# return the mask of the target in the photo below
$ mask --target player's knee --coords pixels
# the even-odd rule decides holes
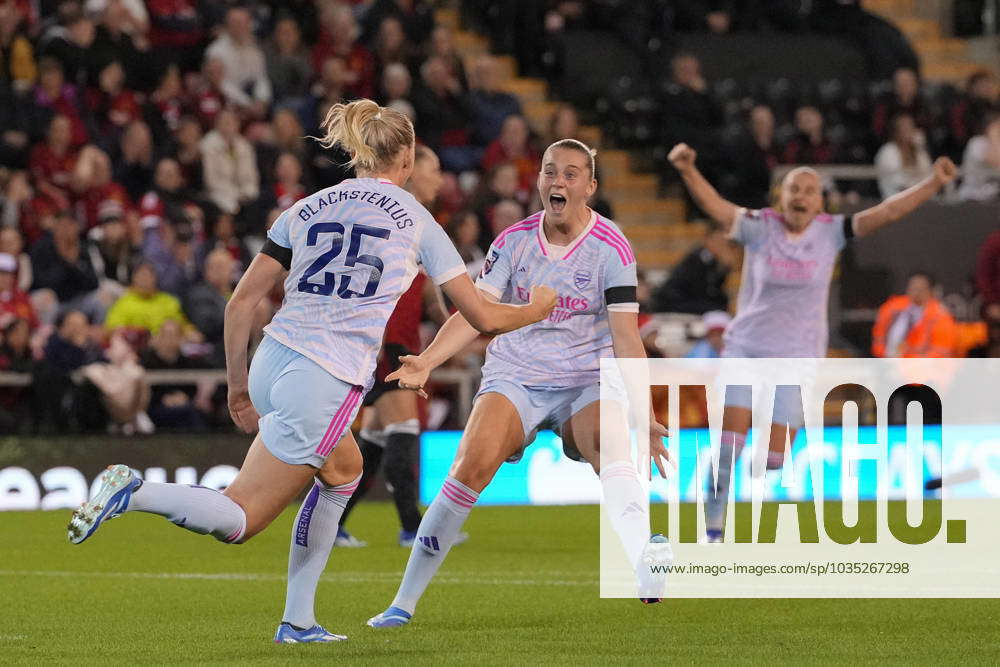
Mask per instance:
[[[491,461],[476,460],[465,457],[456,463],[452,470],[451,475],[453,478],[472,489],[480,491],[488,485],[498,468],[498,464]]]

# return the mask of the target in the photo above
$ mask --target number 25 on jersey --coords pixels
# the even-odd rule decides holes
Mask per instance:
[[[363,292],[358,292],[351,289],[351,275],[341,275],[338,287],[337,273],[330,271],[323,271],[323,282],[309,282],[312,278],[340,255],[343,249],[346,231],[343,224],[336,222],[315,223],[310,227],[307,237],[307,246],[317,246],[322,234],[330,234],[330,249],[318,256],[306,269],[298,281],[298,291],[316,295],[330,296],[336,292],[337,296],[344,299],[373,296],[376,292],[385,266],[380,257],[369,254],[359,254],[363,237],[367,236],[386,240],[390,235],[390,230],[361,224],[354,224],[351,230],[347,253],[343,263],[346,268],[352,268],[358,265],[371,266],[371,272]]]

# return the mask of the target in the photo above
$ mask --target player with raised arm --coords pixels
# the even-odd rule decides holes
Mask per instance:
[[[736,315],[725,331],[723,358],[766,358],[785,357],[818,358],[826,357],[828,336],[827,309],[832,272],[839,252],[851,238],[862,237],[906,216],[940,191],[942,187],[954,179],[957,171],[951,160],[942,156],[934,163],[933,174],[912,187],[854,215],[831,215],[824,212],[821,179],[816,171],[807,167],[793,168],[782,181],[778,208],[755,211],[739,207],[721,197],[695,166],[696,152],[685,144],[677,144],[668,155],[698,206],[728,232],[730,238],[745,247],[742,278]],[[714,486],[710,483],[706,496],[706,539],[711,542],[722,541],[732,469],[743,448],[751,424],[752,406],[750,393],[737,389],[726,393],[718,471]],[[770,433],[767,470],[782,467],[786,441],[793,442],[797,429],[803,426],[797,391],[780,386],[775,390],[774,419]]]
[[[636,267],[632,248],[615,224],[592,211],[586,202],[596,189],[594,153],[578,140],[559,140],[547,148],[536,185],[545,209],[506,229],[495,239],[476,285],[495,302],[507,294],[512,302],[524,303],[531,281],[545,280],[558,290],[557,307],[546,320],[494,339],[488,349],[482,382],[450,473],[422,519],[400,588],[387,610],[368,621],[371,627],[390,627],[408,624],[420,598],[449,551],[473,505],[505,460],[517,460],[543,424],[559,429],[567,456],[589,462],[601,480],[609,517],[639,578],[639,597],[650,602],[660,600],[666,575],[651,577],[649,564],[666,564],[670,547],[662,535],[651,539],[647,497],[630,456],[604,443],[605,466],[601,466],[599,366],[601,357],[646,357],[637,324]],[[431,371],[467,345],[478,335],[460,313],[452,316],[422,355],[402,357],[403,368],[388,377],[399,379],[401,387],[420,390]],[[665,428],[651,420],[649,451],[662,475]]]
[[[157,514],[184,528],[234,545],[246,541],[269,525],[309,482],[313,484],[292,526],[285,611],[274,640],[282,643],[325,642],[345,639],[326,631],[314,619],[314,594],[336,536],[338,521],[361,476],[362,458],[349,427],[371,382],[383,330],[397,298],[406,290],[421,264],[478,330],[500,334],[546,318],[556,299],[550,288],[537,288],[522,307],[490,303],[477,292],[456,249],[428,212],[404,189],[414,165],[414,130],[406,116],[367,100],[332,106],[323,123],[323,146],[339,145],[347,151],[358,176],[304,198],[281,214],[269,231],[265,247],[244,274],[226,308],[225,325],[229,411],[236,424],[247,433],[260,429],[234,482],[222,493],[201,486],[144,482],[124,464],[108,467],[94,496],[74,512],[68,528],[70,542],[82,543],[106,520],[134,510]],[[255,308],[286,270],[285,297],[247,371],[247,347]]]

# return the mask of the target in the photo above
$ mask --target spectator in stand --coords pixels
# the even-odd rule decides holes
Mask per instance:
[[[382,104],[407,115],[414,123],[416,119],[416,112],[409,98],[412,90],[412,79],[409,71],[406,66],[400,63],[390,63],[384,68],[381,79],[381,96]]]
[[[101,358],[101,349],[90,339],[90,322],[85,314],[77,310],[67,310],[56,320],[56,331],[46,342],[42,361],[37,365],[33,382],[35,398],[34,415],[36,424],[57,433],[73,432],[83,426],[98,427],[105,421],[106,416],[99,400],[99,394],[90,386],[77,386],[69,376],[74,371]]]
[[[540,156],[530,142],[530,131],[526,120],[521,115],[510,115],[503,121],[500,134],[486,149],[482,162],[482,167],[488,170],[502,163],[512,163],[517,170],[520,193],[529,197],[534,190],[540,167]]]
[[[693,54],[681,52],[671,59],[671,81],[662,92],[664,115],[662,121],[663,139],[669,146],[682,140],[694,146],[700,155],[705,155],[714,160],[717,153],[718,129],[723,123],[723,113],[708,90],[708,85],[701,71],[700,61]]]
[[[486,146],[499,137],[505,120],[509,117],[523,113],[517,96],[499,90],[500,76],[497,59],[488,55],[478,57],[474,70],[473,84],[469,97],[473,112],[473,140],[477,145]],[[559,138],[572,138],[565,136]]]
[[[201,342],[201,335],[193,328],[184,315],[179,298],[158,289],[156,272],[152,263],[142,262],[133,271],[130,287],[113,305],[108,312],[104,322],[105,328],[110,334],[121,328],[155,334],[166,320],[175,320],[183,325],[186,340]]]
[[[446,229],[467,268],[470,277],[474,279],[479,275],[485,260],[485,255],[480,245],[480,238],[481,230],[479,218],[473,210],[464,210],[454,215],[449,222]]]
[[[880,149],[875,157],[874,163],[877,173],[880,192],[883,198],[887,198],[917,184],[932,173],[931,159],[924,145],[923,133],[916,126],[912,117],[904,113],[893,118],[891,122],[891,140]]]
[[[77,7],[67,17],[64,23],[54,25],[44,32],[38,40],[38,51],[41,58],[53,58],[61,64],[66,81],[74,86],[81,87],[86,85],[89,77],[88,66],[93,66],[90,49],[95,37],[95,24]]]
[[[152,265],[156,271],[158,286],[165,292],[182,299],[196,280],[198,272],[197,257],[199,252],[190,222],[185,218],[171,224],[162,224],[158,230],[149,230],[144,236],[142,251],[144,259]]]
[[[25,319],[33,330],[40,324],[29,298],[27,294],[17,287],[17,277],[18,263],[15,257],[6,253],[0,253],[0,328],[4,328],[12,321],[16,319]]]
[[[387,17],[392,17],[399,22],[404,31],[404,35],[412,44],[422,44],[428,39],[434,26],[433,8],[430,3],[420,0],[375,0],[367,11],[364,18],[365,38],[370,39],[384,22]]]
[[[314,71],[323,71],[325,62],[332,57],[342,59],[345,71],[345,94],[352,98],[373,98],[376,78],[374,58],[370,51],[357,41],[361,32],[350,6],[340,2],[328,2],[322,8],[320,14],[320,34],[312,50],[312,64]]]
[[[32,373],[34,366],[34,358],[30,344],[31,336],[30,322],[26,319],[16,318],[2,327],[2,334],[0,340],[0,370],[18,373]],[[26,416],[25,411],[21,411],[20,419],[24,420]],[[28,400],[22,401],[26,409]],[[10,392],[2,392],[8,396]],[[12,432],[12,428],[6,432]]]
[[[173,158],[177,163],[186,186],[194,191],[200,191],[203,186],[203,170],[201,150],[201,142],[203,136],[200,124],[193,116],[185,116],[181,121],[175,135]]]
[[[305,133],[298,115],[290,109],[279,109],[274,115],[272,122],[274,134],[275,147],[280,152],[289,153],[297,157],[301,164],[305,165],[311,154],[311,149],[305,137]],[[307,173],[303,184],[311,186],[313,182]]]
[[[766,105],[755,105],[750,111],[747,120],[746,133],[740,140],[727,147],[730,163],[740,165],[738,172],[729,174],[731,181],[728,187],[723,188],[728,199],[747,202],[749,207],[762,208],[767,205],[771,184],[771,172],[781,161],[781,152],[775,140],[775,117],[770,107]]]
[[[226,251],[235,262],[234,269],[234,277],[238,278],[249,264],[251,256],[244,241],[237,235],[234,216],[221,211],[212,222],[210,235],[201,246],[198,255],[199,259],[198,265],[203,267],[207,256],[215,250],[220,249]]]
[[[94,78],[93,74],[103,69],[111,62],[119,62],[123,68],[123,78],[130,89],[149,91],[150,73],[147,65],[148,57],[143,48],[147,45],[144,37],[137,29],[136,21],[126,4],[120,0],[110,0],[105,2],[102,10],[93,10],[88,1],[87,12],[101,18],[93,41],[88,51],[91,67],[91,85]],[[139,9],[145,16],[145,11],[142,2],[134,2],[128,3]]]
[[[374,42],[374,51],[376,66],[376,77],[380,78],[381,74],[389,64],[398,63],[408,66],[414,59],[414,50],[410,42],[408,42],[402,24],[399,19],[394,16],[387,16],[380,23]]]
[[[203,334],[206,342],[215,346],[215,360],[224,366],[223,341],[224,319],[226,305],[231,295],[234,282],[234,273],[238,265],[229,252],[222,248],[216,248],[209,253],[205,260],[203,280],[191,288],[183,302],[184,310],[192,324]]]
[[[26,167],[30,148],[30,134],[33,128],[37,126],[37,120],[31,117],[32,113],[31,105],[25,103],[24,94],[15,92],[12,88],[13,82],[0,80],[0,128],[4,128],[0,133],[0,166],[16,169],[22,169]]]
[[[82,246],[80,238],[80,225],[69,211],[62,211],[56,215],[52,229],[32,247],[31,256],[34,273],[33,290],[47,289],[53,292],[57,303],[72,309],[80,310],[98,320],[104,311],[96,297],[98,281],[94,268]],[[55,316],[51,312],[47,317]]]
[[[155,155],[152,137],[149,127],[143,121],[134,121],[128,125],[123,136],[120,148],[120,155],[115,161],[114,180],[125,188],[131,200],[136,201],[148,190],[151,185],[154,172],[155,160]]]
[[[143,117],[135,92],[125,88],[125,72],[120,62],[114,59],[102,68],[98,75],[98,86],[88,89],[86,99],[90,120],[90,134],[102,149],[110,150],[119,142],[125,127],[130,123]]]
[[[1000,111],[1000,81],[995,73],[988,70],[981,70],[971,75],[967,81],[964,93],[948,112],[948,119],[954,154],[958,156],[972,136],[982,131],[992,111]]]
[[[438,24],[431,33],[427,57],[438,57],[444,62],[449,74],[456,79],[464,90],[468,90],[468,83],[462,58],[455,47],[453,31],[447,26]]]
[[[238,6],[228,8],[223,33],[206,49],[206,60],[219,59],[225,64],[225,77],[222,82],[222,89],[228,103],[238,109],[247,117],[257,119],[265,117],[272,99],[272,90],[262,49],[258,46],[253,31],[253,21],[249,9]]]
[[[17,227],[0,227],[0,253],[5,253],[14,258],[16,265],[16,274],[15,287],[24,292],[29,291],[33,282],[33,270],[30,257],[24,250],[23,237]]]
[[[156,145],[162,145],[168,141],[172,134],[178,129],[180,121],[186,109],[186,101],[184,95],[184,90],[179,68],[173,63],[163,69],[156,86],[147,99],[142,108],[143,118],[152,132]]]
[[[984,319],[991,321],[1000,321],[1000,230],[996,230],[987,237],[980,250],[977,261],[975,275],[976,288],[983,301],[983,307]]]
[[[28,175],[25,171],[15,171],[9,175],[0,192],[0,227],[18,228],[29,245],[33,244],[44,233],[39,218],[47,214],[47,208],[40,198],[35,197],[35,191],[32,189]]]
[[[152,388],[148,410],[149,416],[157,429],[174,428],[189,431],[198,431],[204,429],[204,417],[198,405],[205,405],[202,391],[197,391],[193,385],[157,385]],[[175,320],[166,320],[157,333],[151,337],[149,346],[141,354],[141,365],[148,370],[203,369],[209,367],[203,359],[184,355],[183,326]]]
[[[701,322],[705,332],[704,337],[693,346],[686,356],[688,358],[720,358],[723,350],[723,335],[731,319],[729,313],[721,310],[707,311],[703,316]]]
[[[490,222],[493,239],[506,229],[524,219],[525,215],[525,209],[517,200],[505,199],[500,201],[493,207]]]
[[[326,114],[320,110],[336,103],[342,103],[348,101],[347,82],[351,76],[342,58],[332,56],[323,61],[320,71],[319,79],[313,84],[306,105],[309,112],[316,114],[316,127]]]
[[[214,129],[206,134],[201,143],[206,193],[211,201],[222,210],[236,215],[243,206],[256,200],[259,195],[259,177],[255,153],[249,142],[240,135],[238,116],[232,110],[224,110],[217,115]]]
[[[71,120],[66,116],[60,114],[52,117],[48,130],[45,142],[37,145],[32,149],[29,161],[29,166],[35,189],[43,207],[48,210],[55,211],[68,208],[70,204],[70,187],[73,171],[77,158],[77,153],[71,148],[72,136]]]
[[[14,2],[6,1],[0,4],[0,50],[3,54],[2,71],[0,71],[0,79],[9,82],[15,92],[22,93],[29,89],[34,83],[37,76],[37,69],[34,52],[34,48],[30,40],[24,33],[21,26],[21,18],[17,11]]]
[[[572,105],[563,103],[558,105],[551,115],[548,125],[548,134],[545,140],[545,144],[548,145],[562,139],[570,138],[575,139],[580,139],[580,129],[579,118],[576,109]]]
[[[149,14],[145,6],[144,0],[86,0],[83,7],[87,13],[94,15],[102,14],[102,24],[108,21],[106,16],[109,9],[116,9],[118,13],[114,18],[115,24],[123,32],[129,35],[138,42],[146,43],[146,36],[150,28]]]
[[[431,57],[421,67],[422,85],[413,91],[412,100],[417,116],[416,132],[419,138],[438,154],[445,169],[456,173],[475,169],[482,151],[471,145],[469,130],[473,115],[468,97],[455,77],[451,75],[446,62],[439,58]]]
[[[985,201],[997,199],[1000,195],[1000,109],[987,116],[983,133],[970,139],[964,152],[962,163],[962,183],[958,191],[959,197],[965,200]]]
[[[306,191],[302,184],[302,166],[298,158],[292,153],[285,152],[279,156],[275,167],[275,182],[273,192],[277,207],[283,210],[288,208],[306,195]]]
[[[905,294],[892,296],[880,307],[873,330],[872,354],[877,357],[950,357],[954,355],[956,330],[954,320],[944,305],[934,297],[935,282],[929,273],[917,272],[909,276]]]
[[[667,280],[653,292],[651,305],[655,312],[665,312],[703,314],[709,311],[718,310],[724,311],[728,309],[729,299],[723,286],[735,261],[735,252],[724,230],[715,224],[711,224],[702,245],[690,252],[674,269]]]
[[[124,211],[118,202],[110,200],[101,204],[98,215],[98,225],[90,230],[88,234],[87,252],[102,289],[116,298],[122,294],[129,283],[129,271],[138,259],[138,248],[132,243],[124,216]]]
[[[150,399],[150,390],[145,377],[145,370],[139,365],[136,353],[122,335],[113,334],[102,358],[81,368],[81,375],[92,383],[99,391],[101,402],[111,420],[110,430],[113,434],[120,428],[125,435],[154,433],[155,427],[146,412]]]
[[[807,105],[797,108],[795,115],[795,122],[796,134],[788,143],[783,152],[783,163],[788,164],[824,164],[833,163],[837,157],[837,148],[826,138],[824,130],[824,120],[821,113],[816,107]]]
[[[200,79],[196,80],[195,97],[195,109],[203,130],[208,131],[213,127],[218,114],[226,105],[226,97],[223,87],[225,79],[226,66],[224,61],[220,58],[206,58],[202,68]]]
[[[71,189],[75,196],[75,210],[86,232],[98,224],[99,208],[107,202],[116,202],[123,212],[131,212],[132,205],[130,197],[123,186],[112,181],[112,168],[110,159],[106,153],[93,146],[86,146],[80,153],[74,169]]]
[[[312,71],[308,53],[302,44],[302,38],[300,26],[292,16],[283,16],[276,22],[270,43],[266,48],[266,65],[273,92],[273,97],[276,103],[296,100],[305,96],[308,92],[309,84],[312,77]]]
[[[49,127],[54,115],[63,115],[70,121],[70,146],[77,147],[87,142],[88,137],[86,127],[81,115],[81,101],[77,87],[65,82],[62,65],[56,60],[46,57],[39,61],[39,78],[33,94],[34,109],[32,113],[36,128]],[[42,134],[38,130],[32,134]]]
[[[185,216],[185,208],[191,203],[193,196],[186,187],[180,165],[173,158],[163,158],[157,162],[152,189],[145,193],[140,202],[140,225],[144,234],[149,230],[157,230],[161,225],[183,220]]]
[[[890,123],[893,118],[900,114],[909,114],[918,128],[925,129],[929,127],[931,120],[929,113],[925,108],[920,93],[920,83],[917,73],[912,69],[905,66],[894,71],[892,78],[892,91],[883,96],[875,105],[872,115],[872,132],[876,141],[876,145],[881,145],[890,140],[891,128]]]
[[[482,226],[479,241],[483,252],[487,251],[493,239],[490,222],[493,215],[493,207],[500,201],[506,199],[516,199],[525,195],[519,188],[519,181],[517,169],[513,164],[507,163],[498,164],[486,174],[480,182],[479,188],[472,198],[471,207],[475,212]],[[523,202],[527,202],[526,197]]]
[[[149,12],[150,26],[148,36],[152,52],[167,62],[177,63],[183,73],[195,70],[201,65],[202,51],[201,45],[205,35],[197,0],[146,0],[146,6]]]

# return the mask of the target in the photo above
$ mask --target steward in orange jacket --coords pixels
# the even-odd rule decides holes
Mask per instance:
[[[913,299],[909,285],[906,294],[891,297],[880,307],[873,331],[872,353],[877,357],[951,357],[955,354],[957,328],[953,317],[939,301],[930,296],[930,281],[922,273],[911,277],[910,283],[919,280],[927,282],[926,298]]]

